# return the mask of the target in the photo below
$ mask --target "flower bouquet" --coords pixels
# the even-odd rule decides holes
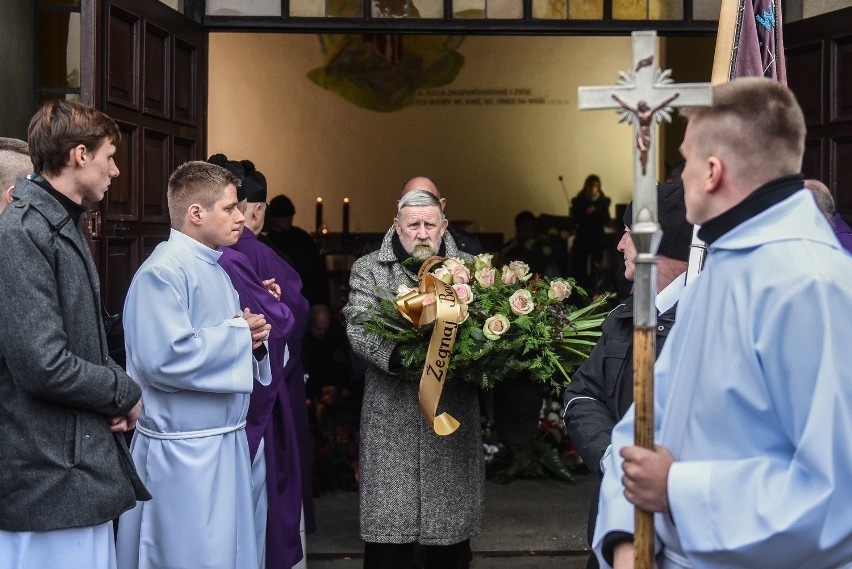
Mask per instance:
[[[411,298],[417,297],[420,304],[418,310],[428,311],[429,307],[442,299],[451,288],[451,304],[457,312],[454,345],[450,345],[446,379],[474,382],[482,388],[491,388],[505,378],[520,377],[562,390],[570,381],[571,373],[585,360],[601,333],[600,328],[605,317],[608,297],[604,295],[580,309],[567,303],[572,293],[588,296],[571,278],[543,278],[532,273],[525,262],[513,261],[499,268],[492,266],[493,255],[483,254],[475,257],[472,263],[456,258],[434,258],[424,264],[428,269],[428,276],[422,269],[418,289],[400,286],[397,292],[379,288],[375,292],[381,300],[378,308],[357,315],[357,322],[369,331],[396,343],[405,371],[414,378],[420,377],[426,359],[434,324],[413,324],[405,307]]]

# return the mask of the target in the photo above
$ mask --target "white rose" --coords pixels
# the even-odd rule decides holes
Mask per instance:
[[[474,256],[474,269],[477,271],[486,268],[491,268],[492,264],[493,254],[484,253]]]
[[[561,280],[555,280],[550,283],[550,286],[547,292],[548,298],[561,302],[570,296],[572,289],[570,284]]]
[[[507,317],[501,314],[497,314],[485,320],[483,327],[483,332],[486,337],[491,340],[496,340],[508,330],[510,326],[510,323]]]

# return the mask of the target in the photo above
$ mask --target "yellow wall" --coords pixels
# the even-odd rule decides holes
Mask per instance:
[[[312,232],[316,196],[323,196],[325,219],[330,231],[341,231],[342,197],[351,198],[351,231],[384,231],[392,221],[397,193],[406,179],[419,174],[437,179],[448,201],[449,218],[478,220],[480,230],[513,235],[513,217],[520,209],[565,216],[568,208],[558,177],[562,174],[569,197],[574,197],[588,173],[601,175],[605,192],[613,198],[613,204],[628,202],[632,188],[630,127],[618,123],[615,111],[578,112],[576,106],[578,85],[614,84],[619,70],[630,68],[630,37],[467,37],[459,49],[466,62],[450,89],[530,89],[532,98],[545,98],[545,104],[483,105],[417,105],[389,114],[360,109],[336,94],[317,87],[305,75],[324,63],[317,35],[214,33],[210,35],[209,118],[208,153],[223,152],[234,158],[250,158],[266,174],[272,194],[285,193],[296,206],[295,224]]]

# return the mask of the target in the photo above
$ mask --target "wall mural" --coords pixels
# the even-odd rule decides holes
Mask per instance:
[[[392,112],[415,104],[415,94],[421,90],[438,88],[449,84],[456,78],[464,63],[464,58],[457,50],[465,38],[458,36],[408,36],[385,34],[324,34],[319,37],[325,60],[324,65],[309,72],[307,77],[321,88],[334,92],[358,107],[381,112]]]

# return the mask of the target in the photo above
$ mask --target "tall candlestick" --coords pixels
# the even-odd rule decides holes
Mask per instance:
[[[349,230],[349,222],[350,206],[350,202],[348,197],[343,199],[343,234],[348,236]]]
[[[318,234],[320,233],[322,228],[323,212],[323,207],[322,198],[318,196],[316,203],[315,233]]]

